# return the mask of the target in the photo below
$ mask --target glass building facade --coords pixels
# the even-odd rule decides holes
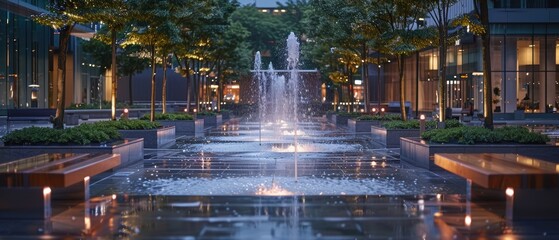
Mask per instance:
[[[520,0],[512,0],[498,1],[490,1],[491,47],[492,99],[494,112],[509,113],[521,110],[531,113],[545,113],[555,112],[559,105],[559,0],[524,1]],[[475,110],[483,113],[483,84],[481,44],[481,38],[468,33],[447,49],[447,63],[446,90],[447,107],[460,108],[473,104]],[[405,70],[406,100],[411,102],[414,111],[425,112],[433,112],[436,106],[438,93],[437,86],[439,80],[437,76],[439,58],[437,49],[427,49],[407,57]],[[384,78],[386,95],[382,101],[399,101],[399,86],[396,62],[384,64],[385,71]],[[460,12],[471,11],[472,5],[466,3],[472,1],[461,1],[457,5]],[[509,8],[517,8],[512,12]],[[371,93],[377,90],[371,89]]]
[[[0,43],[4,45],[0,50],[0,108],[29,107],[47,107],[49,103],[49,73],[52,66],[49,66],[49,51],[53,37],[51,28],[40,25],[34,22],[30,18],[15,13],[6,9],[12,7],[0,6]],[[42,4],[44,8],[45,1],[32,1],[36,4]]]
[[[0,109],[15,108],[54,108],[56,103],[56,88],[58,47],[58,34],[51,27],[39,24],[32,20],[31,16],[45,11],[48,1],[28,0],[20,0],[16,1],[1,1],[0,6],[0,43],[4,45],[0,50]],[[92,65],[89,56],[81,51],[81,38],[91,36],[93,32],[90,28],[77,24],[70,40],[67,61],[66,98],[66,105],[73,103],[82,103],[96,101],[101,98],[98,66]]]

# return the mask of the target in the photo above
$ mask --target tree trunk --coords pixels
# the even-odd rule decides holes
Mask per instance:
[[[189,112],[190,112],[191,102],[192,81],[190,73],[190,61],[187,59],[185,59],[186,77],[187,84],[186,82],[187,90],[187,94],[186,98],[187,102],[186,111]]]
[[[439,27],[439,57],[440,55],[439,61],[438,68],[439,66],[438,77],[439,81],[438,82],[438,89],[439,95],[438,93],[439,121],[443,123],[446,118],[446,105],[447,107],[446,100],[447,100],[446,95],[446,62],[447,52],[446,31],[447,31],[445,27]]]
[[[117,83],[117,71],[116,50],[116,31],[115,29],[111,29],[111,80],[112,84],[111,93],[111,120],[116,120],[116,103]]]
[[[156,88],[155,81],[156,64],[155,57],[155,47],[156,46],[152,45],[150,50],[151,56],[151,63],[152,67],[151,78],[151,93],[150,112],[150,120],[152,123],[155,119],[155,103],[156,91],[155,86]]]
[[[400,105],[401,117],[403,121],[407,121],[407,116],[406,107],[405,105],[406,101],[405,97],[406,95],[406,91],[404,79],[404,71],[405,65],[404,60],[404,56],[400,54],[399,56],[398,54],[398,68],[399,74],[400,94]]]
[[[217,68],[217,72],[218,88],[216,92],[217,96],[217,111],[220,112],[221,110],[221,106],[223,94],[223,80],[220,78],[222,77],[221,72],[221,62],[218,62]]]
[[[362,63],[362,78],[363,94],[364,108],[365,112],[369,112],[371,110],[369,107],[369,88],[368,65],[366,59],[368,55],[368,50],[366,45],[364,44],[363,48]]]
[[[167,73],[167,57],[165,53],[163,56],[163,71],[162,90],[162,113],[165,114],[166,112],[166,103],[167,95],[166,91]]]
[[[197,70],[197,74],[194,75],[194,80],[195,78],[194,85],[194,89],[193,87],[194,93],[194,97],[195,101],[196,111],[199,111],[200,109],[200,97],[199,99],[200,93],[200,88],[199,90],[200,82],[200,61],[196,61],[195,63],[196,65],[195,69]]]
[[[487,0],[480,0],[480,12],[481,22],[485,30],[485,32],[481,35],[482,41],[483,68],[483,76],[484,104],[484,127],[489,129],[493,129],[493,120],[492,97],[492,83],[491,76],[490,41],[490,31],[488,17],[488,4]]]
[[[64,127],[65,96],[66,90],[65,84],[66,78],[66,59],[67,55],[68,43],[70,37],[70,33],[75,25],[71,23],[71,25],[63,27],[59,32],[59,45],[58,68],[59,72],[58,76],[57,87],[57,97],[56,112],[55,117],[53,121],[53,128],[58,129],[63,129]]]
[[[131,74],[129,74],[129,102],[130,107],[134,106],[133,105],[133,89],[132,85],[133,83],[132,79],[133,75]]]

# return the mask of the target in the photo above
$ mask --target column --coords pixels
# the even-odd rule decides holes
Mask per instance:
[[[517,90],[518,80],[516,71],[518,71],[517,60],[518,56],[517,51],[517,43],[515,38],[506,38],[505,43],[503,56],[502,63],[504,64],[503,69],[506,70],[503,74],[503,81],[502,86],[492,86],[502,88],[501,95],[504,109],[501,110],[504,112],[514,112],[516,109],[517,99],[524,96],[517,96]]]

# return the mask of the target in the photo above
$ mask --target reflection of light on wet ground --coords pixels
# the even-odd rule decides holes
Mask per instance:
[[[297,135],[298,136],[302,136],[306,135],[304,131],[300,130],[294,131],[284,130],[286,131],[282,131],[282,135],[287,136],[294,136],[296,131]]]
[[[257,192],[256,191],[256,195],[273,196],[289,196],[294,194],[282,188],[275,183],[273,183],[271,187],[267,187],[263,185],[265,184],[260,185]]]
[[[386,195],[423,194],[437,192],[456,192],[443,185],[418,184],[412,179],[404,179],[385,176],[373,176],[361,179],[321,177],[317,176],[300,176],[296,182],[293,177],[250,176],[232,177],[223,177],[209,178],[198,177],[184,178],[160,178],[148,180],[142,180],[134,181],[132,190],[135,194],[170,195],[188,195],[192,196],[209,195],[217,195],[221,196],[234,195],[275,195],[279,196],[290,195],[378,195]]]
[[[272,147],[272,151],[275,152],[295,152],[297,149],[297,152],[312,152],[313,149],[312,146],[297,144],[297,148],[296,150],[295,145],[290,145],[286,147],[274,146]]]

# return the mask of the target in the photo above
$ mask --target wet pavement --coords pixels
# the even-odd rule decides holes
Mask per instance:
[[[465,180],[444,171],[430,171],[400,164],[398,149],[382,149],[365,135],[356,135],[316,119],[312,122],[299,124],[297,128],[284,124],[266,124],[230,121],[200,138],[178,138],[176,147],[169,149],[145,149],[145,161],[120,170],[91,184],[91,201],[76,203],[56,202],[53,216],[49,221],[0,219],[0,238],[98,238],[163,239],[399,239],[554,238],[559,237],[559,221],[508,222],[503,219],[504,206],[503,202],[468,202],[465,197]],[[466,215],[471,216],[471,224],[464,223]]]

